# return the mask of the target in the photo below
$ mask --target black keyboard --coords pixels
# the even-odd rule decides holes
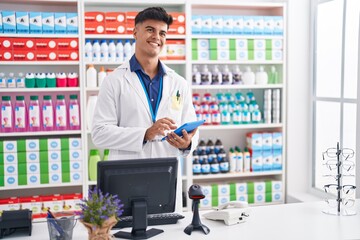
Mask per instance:
[[[158,225],[175,224],[177,223],[179,219],[183,219],[184,217],[183,215],[176,213],[165,213],[163,214],[151,214],[147,215],[148,222],[148,226]],[[132,216],[127,216],[123,217],[120,217],[120,219],[114,227],[115,228],[119,228],[132,227]]]

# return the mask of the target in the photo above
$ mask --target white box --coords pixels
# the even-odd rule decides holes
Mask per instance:
[[[264,181],[257,181],[259,182],[254,182],[254,192],[255,194],[260,193],[265,193],[266,188],[265,183]]]
[[[243,16],[244,25],[243,32],[244,34],[249,35],[253,35],[254,31],[254,16]]]
[[[26,152],[26,159],[28,163],[33,163],[38,162],[36,163],[40,162],[40,153],[38,152]]]
[[[82,171],[83,167],[82,166],[82,161],[72,161],[74,162],[70,162],[70,171],[73,172],[78,171]]]
[[[217,60],[230,60],[230,51],[228,50],[217,50]],[[211,51],[213,51],[212,49]]]
[[[283,40],[281,39],[271,39],[272,43],[271,45],[272,49],[281,50],[283,47]]]
[[[228,184],[218,184],[218,196],[230,196],[230,185]]]
[[[195,15],[197,16],[192,16],[191,21],[191,30],[192,34],[200,34],[201,32],[202,20],[200,15]]]
[[[40,174],[40,163],[28,163],[27,166],[27,174]]]
[[[49,162],[49,173],[58,173],[60,174],[62,170],[61,167],[61,162]]]
[[[29,33],[29,24],[30,26],[29,20],[29,16],[28,12],[16,12],[16,32],[20,34],[24,34]]]
[[[272,202],[282,202],[283,200],[283,193],[281,192],[273,192],[272,195]]]
[[[69,150],[69,155],[70,159],[68,160],[73,161],[81,161],[83,160],[82,155],[82,151],[80,150]]]
[[[282,168],[282,150],[280,149],[273,149],[273,165],[272,169],[275,170],[281,170]]]
[[[204,198],[200,200],[200,208],[204,209],[205,208],[211,208],[212,206],[212,196],[210,195],[208,196],[207,196]]]
[[[236,198],[237,201],[243,201],[248,202],[248,195],[246,194],[240,194],[242,195],[238,195]]]
[[[54,28],[55,22],[54,17],[54,13],[50,12],[42,12],[42,33],[45,34],[53,34],[54,32]]]
[[[4,176],[5,182],[5,187],[13,187],[18,186],[18,176],[16,175],[7,175],[9,176]]]
[[[275,16],[273,17],[274,21],[274,25],[273,34],[276,35],[283,35],[283,29],[284,31],[283,22],[283,17],[281,16]]]
[[[9,164],[4,164],[4,175],[7,176],[14,175],[18,175],[18,165],[16,163],[13,163]]]
[[[282,137],[282,133],[280,132],[275,132],[273,133],[272,134],[272,148],[275,149],[282,149],[283,145]]]
[[[230,202],[230,195],[226,196],[218,196],[218,205],[220,205]]]
[[[204,34],[208,34],[212,33],[212,16],[202,16],[201,19],[201,33]]]
[[[27,181],[28,185],[40,185],[40,174],[29,174],[28,172],[27,177]]]
[[[197,45],[192,47],[196,47],[192,49],[203,50],[209,50],[210,46],[209,48],[209,39],[197,39]]]
[[[34,152],[34,151],[38,152],[40,150],[39,143],[39,139],[26,139],[25,142],[26,148],[26,152]]]
[[[70,177],[70,181],[73,183],[81,183],[82,181],[82,172],[71,172],[70,175],[71,175]]]
[[[249,54],[247,50],[236,50],[236,60],[248,60],[249,56]]]
[[[78,17],[77,13],[66,13],[66,30],[67,34],[77,34],[78,32]]]
[[[262,150],[262,143],[263,145],[262,134],[260,133],[248,133],[246,139],[248,149],[249,148],[253,150],[253,151],[258,150]]]
[[[251,168],[253,172],[263,171],[263,163],[262,152],[260,151],[253,151],[251,157]]]
[[[16,19],[15,12],[13,11],[2,11],[3,32],[6,33],[10,33],[15,34],[16,32]]]
[[[198,60],[209,60],[210,58],[210,51],[208,50],[198,50]]]
[[[273,164],[273,159],[272,150],[263,150],[262,154],[263,162],[263,170],[265,171],[272,170]]]
[[[265,203],[265,193],[255,193],[254,196],[254,203]]]
[[[205,197],[208,196],[212,195],[212,186],[208,185],[203,185],[205,186],[201,186],[203,193],[205,196]]]
[[[272,16],[264,16],[264,28],[263,33],[266,35],[272,35],[274,30],[274,20]]]
[[[275,192],[282,192],[283,190],[283,185],[282,181],[277,181],[273,180],[271,182],[272,186],[272,190],[273,194]]]
[[[54,17],[54,32],[57,34],[66,34],[67,28],[66,23],[67,25],[66,14],[67,13],[63,13],[55,12]]]
[[[58,138],[51,138],[47,139],[47,147],[48,151],[60,151],[61,149],[61,140]]]
[[[81,138],[69,138],[69,150],[81,150],[82,148],[81,142]]]
[[[3,145],[4,149],[3,148],[4,153],[17,153],[17,141],[3,141]]]
[[[49,163],[52,162],[61,162],[61,152],[59,151],[48,151],[48,159]]]
[[[52,172],[49,172],[49,183],[52,184],[57,184],[62,182],[61,175],[60,173],[54,172],[50,173]]]
[[[261,61],[266,60],[266,51],[264,50],[254,50],[254,60],[256,60]]]
[[[263,35],[264,33],[264,20],[263,16],[253,16],[253,34],[256,35]]]
[[[235,49],[236,51],[241,50],[248,50],[248,40],[246,39],[235,39]]]
[[[223,20],[222,16],[212,16],[212,33],[215,34],[222,34],[223,32]]]
[[[237,197],[239,195],[243,195],[248,193],[248,190],[247,183],[245,182],[241,183],[236,183],[236,193]]]
[[[273,141],[272,140],[272,133],[262,133],[262,150],[271,150],[272,148]]]
[[[244,35],[244,20],[242,16],[234,16],[233,19],[233,34]]]
[[[225,34],[232,34],[233,32],[233,27],[234,21],[232,16],[223,16],[223,29],[222,33]]]
[[[265,39],[254,39],[254,50],[265,50],[266,48],[266,43]]]
[[[4,164],[17,164],[18,162],[18,154],[16,153],[6,153],[5,151],[4,156]]]
[[[42,16],[41,12],[29,12],[29,30],[30,34],[41,34],[42,32]]]

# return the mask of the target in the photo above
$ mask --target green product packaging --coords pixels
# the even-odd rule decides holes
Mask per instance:
[[[192,50],[192,60],[198,60],[199,59],[198,54],[198,50]]]
[[[37,73],[35,76],[35,80],[36,84],[35,84],[37,88],[45,88],[46,86],[46,80],[45,73]]]
[[[92,181],[96,181],[97,179],[97,164],[100,160],[101,162],[99,151],[96,149],[92,149],[90,150],[89,165],[89,180]]]
[[[56,86],[56,77],[55,73],[47,73],[46,76],[46,87],[51,88],[57,87]]]
[[[192,39],[192,50],[197,50],[197,48],[198,40],[196,39]]]
[[[35,77],[33,73],[27,73],[25,77],[25,87],[28,88],[35,88]]]
[[[109,156],[109,149],[105,149],[104,151],[104,155],[103,160],[105,160],[103,161],[108,160]]]

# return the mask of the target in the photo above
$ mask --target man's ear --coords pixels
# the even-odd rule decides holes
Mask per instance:
[[[137,36],[136,38],[137,31],[137,27],[135,26],[133,29],[133,36],[136,41]]]

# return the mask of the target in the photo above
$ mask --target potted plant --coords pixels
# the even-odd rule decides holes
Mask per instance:
[[[81,199],[82,203],[79,204],[82,211],[80,215],[80,220],[87,229],[89,234],[89,240],[106,240],[111,239],[110,229],[116,224],[119,218],[123,212],[123,205],[117,195],[111,195],[107,193],[104,195],[96,186],[93,190],[89,189],[88,195],[88,199]]]

